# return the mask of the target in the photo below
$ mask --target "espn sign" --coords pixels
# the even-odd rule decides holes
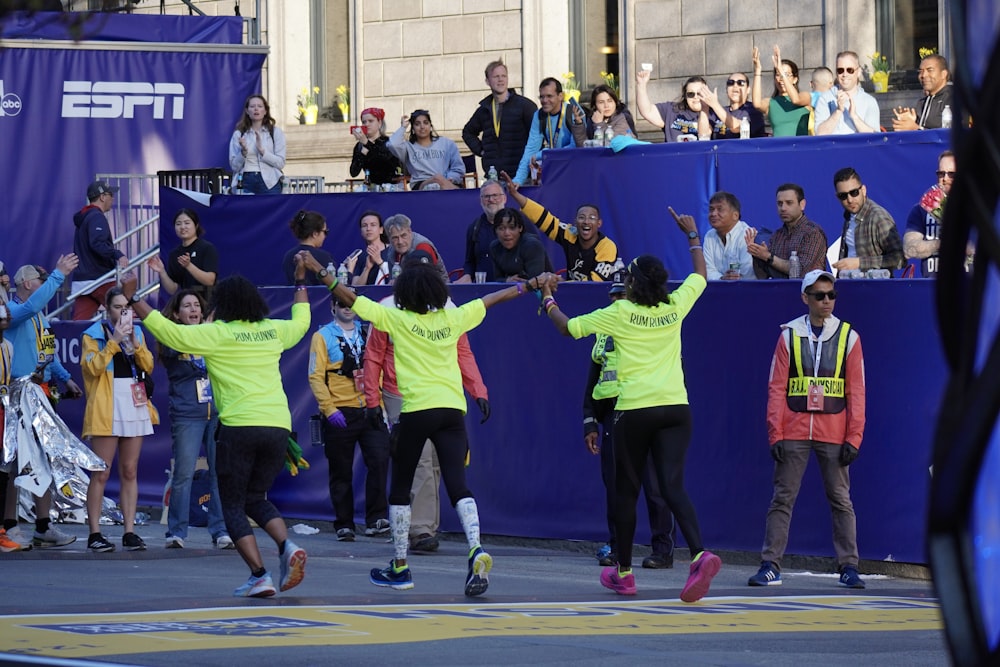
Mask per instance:
[[[184,119],[184,100],[185,88],[181,83],[64,81],[61,116],[65,118],[135,118],[136,107],[152,107],[152,118],[163,119],[168,98],[172,100],[171,109],[171,118],[175,120]]]

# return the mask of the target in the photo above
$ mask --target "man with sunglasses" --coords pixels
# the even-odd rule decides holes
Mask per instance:
[[[832,267],[838,271],[859,269],[863,271],[883,268],[892,271],[905,265],[902,242],[894,219],[886,210],[867,197],[867,191],[858,173],[851,167],[845,167],[836,172],[833,179],[837,197],[844,209],[844,221],[838,260]]]
[[[815,119],[816,135],[825,135],[880,132],[880,114],[877,101],[860,87],[861,70],[858,55],[852,51],[843,51],[837,55],[836,75],[838,85],[833,99],[826,103],[820,98],[815,109]]]
[[[865,387],[863,355],[859,336],[852,326],[832,315],[837,297],[834,276],[827,271],[813,270],[806,274],[801,283],[801,297],[809,312],[783,325],[772,359],[768,388],[767,425],[771,456],[775,460],[773,496],[767,514],[761,568],[747,583],[751,586],[781,585],[780,563],[787,545],[791,515],[811,453],[815,453],[832,514],[834,546],[840,575],[839,584],[849,588],[862,589],[866,587],[858,574],[859,554],[857,544],[856,518],[850,494],[849,466],[858,456],[865,424]]]
[[[940,228],[945,201],[950,192],[956,173],[956,162],[954,154],[951,150],[946,150],[938,157],[937,183],[927,191],[913,208],[908,216],[903,239],[904,253],[907,259],[921,259],[921,275],[926,278],[936,277],[938,270],[940,243]]]

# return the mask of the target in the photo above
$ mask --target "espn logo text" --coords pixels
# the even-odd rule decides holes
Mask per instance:
[[[176,83],[82,81],[64,81],[61,117],[66,118],[134,118],[137,107],[151,107],[153,119],[164,119],[167,99],[171,100],[170,111],[172,119],[179,120],[184,118],[184,85]]]
[[[20,112],[22,108],[22,102],[18,95],[11,93],[5,93],[4,81],[0,79],[0,117],[9,116],[17,116]]]

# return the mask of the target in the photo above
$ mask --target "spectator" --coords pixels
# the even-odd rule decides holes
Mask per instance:
[[[325,216],[315,211],[299,210],[289,223],[289,227],[300,243],[285,253],[282,262],[282,269],[285,275],[287,285],[294,285],[296,278],[296,256],[303,251],[308,251],[324,269],[334,262],[332,255],[321,247],[329,235],[329,229]],[[317,276],[307,271],[305,280],[307,285],[318,285],[322,282]]]
[[[810,82],[811,88],[811,106],[815,109],[821,98],[828,98],[832,99],[834,96],[833,90],[835,83],[835,78],[833,72],[827,67],[821,66],[814,69],[812,75]]]
[[[82,391],[62,364],[56,352],[55,337],[48,320],[41,312],[65,280],[79,264],[75,253],[59,257],[53,273],[47,275],[41,267],[30,265],[21,266],[14,274],[15,290],[6,305],[9,316],[9,328],[6,335],[12,354],[7,367],[13,379],[34,375],[45,394],[51,397],[50,383],[64,382],[66,396],[73,398],[82,396]],[[43,549],[65,546],[75,541],[75,536],[68,535],[51,524],[52,493],[50,488],[35,498],[35,533],[30,539],[22,535],[18,525],[17,492],[12,479],[0,489],[8,501],[3,518],[7,537],[28,551],[33,545]],[[17,442],[8,443],[8,451],[17,447]]]
[[[153,433],[153,426],[159,423],[158,412],[147,395],[144,379],[153,371],[153,358],[140,328],[133,324],[128,300],[120,288],[113,288],[107,292],[105,305],[108,319],[95,323],[83,333],[81,344],[81,365],[87,397],[82,433],[84,439],[89,439],[93,450],[106,464],[106,470],[91,473],[86,502],[89,528],[88,548],[93,552],[112,552],[116,547],[102,535],[99,524],[105,489],[112,465],[117,455],[120,489],[119,502],[124,520],[123,549],[129,551],[146,550],[146,543],[134,532],[138,494],[137,472],[143,437]]]
[[[754,258],[753,267],[756,276],[761,279],[774,278],[789,279],[789,258],[793,249],[799,259],[801,270],[807,273],[813,270],[826,270],[827,265],[826,256],[828,244],[824,230],[805,216],[806,201],[803,188],[795,183],[786,183],[778,186],[776,193],[776,207],[782,226],[770,237],[770,243],[755,243],[756,229],[747,230],[747,245],[750,255]]]
[[[616,244],[601,232],[602,221],[598,207],[588,203],[578,207],[573,227],[563,223],[545,208],[520,193],[517,185],[503,172],[500,177],[505,180],[509,192],[520,207],[522,212],[540,231],[561,246],[564,252],[567,270],[566,280],[610,280],[616,268],[619,253]]]
[[[200,222],[197,212],[192,209],[182,208],[175,214],[173,226],[181,244],[170,253],[166,268],[159,256],[154,256],[149,259],[149,267],[158,273],[161,286],[170,294],[174,294],[180,289],[190,289],[196,291],[206,300],[210,297],[211,288],[217,280],[218,268],[218,252],[213,244],[203,239],[205,231]]]
[[[783,324],[773,356],[768,387],[767,426],[771,457],[775,460],[773,496],[768,510],[760,571],[747,581],[750,586],[782,585],[780,569],[787,541],[792,512],[811,453],[815,453],[833,518],[833,537],[841,585],[854,589],[866,588],[857,571],[859,562],[855,513],[851,499],[848,467],[857,458],[865,426],[865,384],[863,354],[859,336],[850,325],[832,315],[837,297],[834,276],[827,271],[813,270],[802,279],[802,301],[807,305],[808,314]]]
[[[741,72],[733,72],[726,82],[726,92],[728,99],[728,105],[724,106],[718,100],[717,91],[709,90],[707,86],[703,87],[701,94],[702,104],[710,109],[709,120],[712,131],[712,139],[737,139],[741,137],[741,123],[744,118],[748,119],[749,124],[750,138],[754,138],[766,136],[765,120],[763,114],[749,101],[750,92],[748,76]]]
[[[894,131],[933,129],[942,128],[942,113],[945,106],[953,106],[952,97],[952,87],[949,82],[950,76],[947,60],[941,55],[934,54],[922,59],[919,69],[919,80],[923,89],[923,96],[914,108],[897,107],[893,112],[894,116],[892,123]]]
[[[5,267],[4,263],[0,260],[0,292],[2,292],[2,297],[5,301],[7,298],[7,294],[10,289],[10,277]]]
[[[9,328],[11,317],[7,307],[6,288],[0,291],[0,387],[7,388],[11,382],[12,345],[4,338],[4,333]],[[32,549],[30,543],[26,548],[8,536],[6,526],[0,526],[0,554]],[[0,518],[6,515],[6,491],[9,480],[9,472],[0,469]],[[3,403],[0,403],[0,450],[3,450],[4,440],[5,409]],[[3,270],[2,262],[0,262],[0,270]],[[15,519],[14,526],[18,525]]]
[[[752,53],[754,76],[752,95],[753,106],[768,117],[774,137],[797,136],[805,136],[811,134],[811,121],[812,111],[810,94],[798,90],[799,70],[796,62],[781,58],[780,49],[776,44],[773,50],[772,61],[774,68],[774,89],[771,97],[766,100],[762,97],[761,80],[761,65],[759,49],[754,47]]]
[[[938,157],[937,183],[925,193],[918,204],[914,206],[908,216],[903,239],[904,254],[907,259],[921,259],[921,275],[926,278],[936,277],[938,271],[940,244],[940,232],[945,202],[949,194],[956,175],[956,162],[954,154],[951,150],[946,150]]]
[[[353,129],[353,135],[357,142],[353,148],[352,160],[349,170],[351,177],[356,177],[364,170],[366,182],[373,185],[384,185],[396,182],[401,166],[399,161],[389,148],[385,122],[385,112],[382,108],[371,107],[363,110],[360,118],[362,125]]]
[[[410,218],[400,213],[389,217],[384,224],[385,232],[389,240],[390,246],[383,251],[383,259],[389,266],[391,276],[394,270],[398,273],[397,265],[401,269],[404,258],[407,254],[416,250],[422,250],[429,255],[437,268],[447,280],[447,270],[441,257],[435,245],[423,235],[413,232]]]
[[[707,276],[709,280],[726,280],[755,279],[752,259],[747,250],[746,233],[751,227],[741,219],[741,205],[737,197],[729,192],[720,191],[713,194],[709,202],[709,223],[712,228],[705,235],[703,252],[706,262]]]
[[[469,550],[465,596],[479,596],[487,590],[492,558],[482,547],[480,539],[480,522],[477,504],[466,484],[465,465],[468,443],[464,420],[466,401],[462,393],[457,358],[457,343],[462,334],[480,324],[490,306],[515,298],[525,292],[523,284],[506,288],[452,309],[446,309],[448,291],[446,279],[431,261],[408,262],[394,285],[395,308],[385,308],[364,297],[356,297],[352,291],[328,276],[325,281],[338,299],[352,307],[357,314],[391,336],[396,350],[397,378],[403,400],[397,433],[398,442],[394,456],[389,500],[394,550],[394,557],[386,568],[371,569],[370,580],[374,585],[403,589],[413,588],[412,575],[407,563],[408,539],[411,513],[409,505],[414,473],[427,438],[434,443],[441,465],[444,482],[465,533]],[[435,369],[432,374],[422,369]]]
[[[516,93],[515,89],[508,86],[508,69],[501,59],[489,63],[485,69],[485,79],[491,93],[480,101],[474,113],[464,127],[462,133],[463,140],[473,154],[480,157],[483,173],[487,173],[490,167],[494,167],[498,173],[504,171],[515,174],[527,143],[537,109],[533,101]]]
[[[587,139],[593,139],[598,130],[605,136],[609,128],[614,136],[635,135],[634,121],[630,113],[613,88],[605,84],[600,84],[593,89],[590,100],[590,109],[591,115],[589,122],[579,123],[572,123],[571,128],[576,146],[583,146]]]
[[[692,420],[681,361],[681,325],[706,287],[706,270],[694,218],[673,215],[689,241],[694,270],[677,289],[667,293],[667,270],[658,258],[641,254],[629,264],[625,281],[626,297],[594,312],[571,319],[560,310],[551,293],[559,285],[556,277],[548,273],[535,280],[541,284],[544,309],[560,333],[577,339],[594,334],[612,335],[618,355],[619,393],[616,402],[614,435],[616,463],[616,536],[619,543],[618,566],[603,569],[600,584],[621,595],[636,595],[636,584],[631,570],[637,496],[650,456],[661,490],[678,523],[693,556],[689,576],[679,596],[683,602],[695,602],[707,594],[712,580],[721,568],[721,559],[703,548],[697,514],[684,486],[684,462],[690,442]]]
[[[216,449],[221,501],[227,529],[251,574],[246,583],[234,590],[235,597],[267,597],[275,595],[275,585],[265,566],[248,516],[269,535],[278,547],[280,562],[279,590],[286,591],[298,585],[304,578],[307,553],[288,539],[285,519],[266,496],[288,455],[291,420],[287,399],[277,371],[281,353],[297,344],[308,330],[311,318],[305,279],[307,271],[317,273],[323,268],[308,251],[303,251],[296,259],[296,287],[290,320],[267,319],[268,307],[254,284],[239,275],[226,278],[217,285],[212,302],[213,322],[186,327],[171,322],[141,301],[135,303],[135,310],[159,341],[183,352],[203,355],[215,390],[220,420]],[[257,336],[262,331],[273,335]]]
[[[546,271],[552,272],[552,267],[543,245],[536,235],[525,234],[524,220],[519,210],[512,208],[504,208],[495,215],[493,227],[497,237],[490,246],[490,254],[492,258],[494,280],[500,282],[514,282],[526,280]]]
[[[540,175],[543,151],[549,148],[560,148],[572,146],[576,143],[571,132],[568,106],[564,101],[564,95],[561,82],[553,77],[546,77],[539,85],[539,98],[541,107],[533,119],[527,142],[519,162],[513,181],[520,185],[529,182],[529,175],[532,181],[538,180],[533,173]]]
[[[362,213],[359,223],[361,235],[366,244],[364,251],[356,251],[345,260],[352,276],[351,285],[370,285],[386,283],[389,279],[388,268],[383,262],[382,254],[387,247],[387,238],[385,233],[381,214],[372,210],[368,210]],[[364,261],[359,262],[362,252],[364,256]]]
[[[281,194],[283,177],[282,171],[286,160],[286,141],[284,133],[270,113],[269,105],[263,96],[254,94],[248,97],[230,142],[229,159],[234,181],[242,180],[242,190],[249,194]]]
[[[650,71],[640,70],[636,74],[636,91],[637,107],[641,116],[650,123],[664,131],[664,141],[669,142],[695,140],[699,138],[709,139],[711,135],[711,128],[708,116],[708,109],[702,103],[702,87],[707,85],[705,79],[699,76],[692,76],[683,83],[680,99],[674,102],[667,102],[654,104],[650,101],[647,88],[650,77]]]
[[[837,55],[836,71],[839,88],[836,92],[835,99],[817,106],[815,117],[816,135],[864,133],[880,132],[880,114],[878,104],[874,97],[865,92],[859,85],[862,72],[857,54],[852,51],[843,51]]]
[[[865,271],[870,269],[885,268],[891,271],[902,267],[905,263],[902,244],[895,221],[886,210],[867,197],[867,191],[856,171],[851,167],[846,167],[836,172],[833,179],[837,196],[844,209],[844,222],[838,261],[832,267],[838,271],[859,269]]]
[[[480,188],[480,201],[483,213],[467,227],[465,259],[463,266],[463,275],[453,282],[460,283],[471,283],[475,274],[479,272],[486,272],[486,283],[495,281],[493,264],[489,249],[496,237],[493,226],[496,213],[507,207],[507,194],[503,185],[497,180],[487,180]],[[525,232],[538,236],[538,230],[533,225],[526,227]]]
[[[117,188],[102,181],[95,181],[89,185],[87,191],[88,205],[74,215],[74,252],[79,259],[79,265],[74,272],[71,287],[73,293],[88,289],[74,300],[72,319],[77,320],[87,320],[92,318],[103,304],[108,291],[117,284],[117,279],[113,278],[97,285],[92,284],[117,268],[122,269],[127,268],[129,260],[123,253],[115,248],[112,229],[106,214],[111,210]],[[136,286],[134,276],[123,285],[127,294],[133,294]]]
[[[367,472],[365,484],[365,534],[371,537],[389,533],[387,494],[387,482],[390,456],[389,435],[381,408],[377,406],[369,411],[365,409],[364,362],[367,338],[364,328],[349,306],[333,297],[331,301],[332,321],[320,327],[311,338],[308,380],[322,417],[321,430],[325,454],[329,464],[329,490],[334,512],[334,528],[339,541],[353,541],[355,537],[353,481],[355,446],[359,446]]]
[[[618,354],[612,337],[605,334],[598,334],[592,349],[588,377],[583,399],[584,437],[588,451],[600,456],[601,474],[606,492],[606,515],[610,539],[598,552],[597,556],[600,566],[617,566],[618,542],[616,536],[616,497],[613,428],[615,411],[614,404],[620,390],[617,376]],[[673,517],[662,496],[651,463],[647,461],[647,468],[642,480],[652,540],[652,553],[643,560],[642,567],[650,569],[672,568],[675,526]],[[614,282],[608,292],[612,302],[625,298],[626,290],[624,283]],[[603,442],[598,442],[599,435],[603,430]]]
[[[465,167],[456,144],[449,138],[439,136],[435,131],[428,111],[418,109],[408,116],[402,117],[400,126],[389,139],[388,146],[403,164],[410,177],[410,190],[457,189],[464,187]],[[404,140],[404,132],[409,125],[410,131],[408,138]]]
[[[188,532],[191,503],[191,492],[199,455],[203,446],[208,467],[209,495],[207,506],[207,528],[212,537],[213,545],[219,549],[235,549],[235,544],[227,533],[219,492],[216,459],[216,443],[215,436],[218,426],[218,415],[204,356],[179,352],[164,344],[159,345],[159,358],[166,371],[169,382],[169,412],[171,428],[173,462],[170,497],[167,514],[166,548],[183,548]],[[208,308],[200,293],[193,289],[183,288],[175,292],[161,312],[166,318],[180,325],[197,325],[203,323]]]

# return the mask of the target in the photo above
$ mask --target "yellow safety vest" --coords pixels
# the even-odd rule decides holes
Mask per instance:
[[[850,325],[842,321],[834,335],[822,345],[819,361],[819,368],[814,370],[815,358],[809,343],[811,338],[797,336],[790,332],[789,369],[786,399],[789,409],[798,412],[807,412],[807,398],[810,385],[818,384],[822,385],[824,398],[822,413],[840,413],[846,408],[845,385],[847,343],[850,331]]]

